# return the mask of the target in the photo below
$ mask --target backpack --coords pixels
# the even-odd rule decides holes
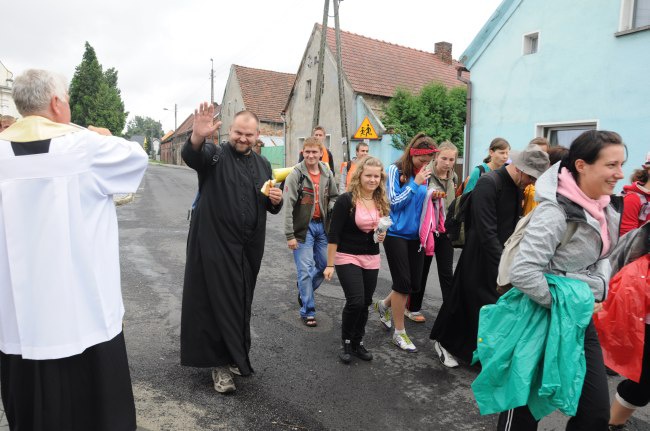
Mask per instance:
[[[448,237],[454,248],[464,248],[466,238],[466,232],[469,227],[470,221],[468,217],[471,203],[471,197],[474,191],[472,190],[463,194],[454,199],[449,206],[446,213],[445,228]],[[500,176],[496,174],[497,195],[500,195],[502,188],[502,182]],[[484,168],[479,166],[480,171],[482,172],[481,177],[485,172]]]
[[[458,197],[462,195],[465,189],[468,182],[470,176],[468,175],[465,179],[458,187],[456,190],[456,197]],[[484,174],[486,173],[485,167],[481,164],[476,167],[479,169],[479,178]]]
[[[520,243],[525,234],[526,229],[535,210],[535,209],[519,220],[513,232],[504,245],[503,251],[501,255],[498,269],[497,284],[497,292],[502,294],[508,291],[512,286],[510,276],[515,256],[519,249]],[[576,231],[578,226],[576,222],[567,221],[567,229],[558,247],[562,246],[568,243]]]

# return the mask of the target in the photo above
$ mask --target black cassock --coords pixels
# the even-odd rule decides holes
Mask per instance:
[[[439,341],[451,354],[468,362],[472,359],[472,353],[476,349],[479,313],[481,307],[488,304],[494,304],[498,298],[496,283],[498,272],[498,266],[505,242],[513,232],[522,210],[522,193],[504,167],[488,173],[480,178],[472,192],[470,208],[470,226],[467,232],[466,243],[455,270],[451,292],[444,301],[433,326],[430,338]]]
[[[248,355],[251,343],[250,332],[251,307],[256,281],[264,251],[266,220],[266,212],[278,213],[282,205],[273,206],[268,198],[259,191],[272,174],[269,162],[252,151],[247,155],[238,154],[230,144],[221,144],[218,149],[213,143],[205,143],[200,151],[194,151],[188,139],[182,150],[182,156],[187,165],[198,172],[201,194],[192,216],[188,237],[181,320],[181,365],[200,367],[213,367],[236,363],[243,376],[253,372]]]

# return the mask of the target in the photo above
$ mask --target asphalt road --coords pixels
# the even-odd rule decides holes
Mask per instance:
[[[194,172],[185,168],[151,165],[133,203],[119,207],[123,291],[126,309],[125,331],[140,428],[150,430],[433,430],[492,430],[496,423],[496,416],[480,416],[469,387],[477,371],[466,367],[450,370],[442,366],[435,356],[428,334],[441,302],[434,262],[424,304],[425,324],[407,323],[407,330],[420,351],[414,354],[403,353],[391,344],[389,333],[383,330],[374,313],[368,322],[365,343],[376,358],[368,364],[358,360],[347,366],[340,363],[337,357],[340,344],[340,323],[344,298],[338,280],[323,284],[316,294],[318,328],[307,328],[300,322],[296,300],[295,267],[282,232],[282,214],[268,218],[266,249],[253,303],[251,360],[256,372],[252,377],[236,379],[237,393],[225,396],[214,392],[209,370],[179,366],[179,341],[181,302],[187,228],[187,210],[194,196],[197,182]],[[375,299],[383,298],[390,291],[390,277],[382,250],[382,264]],[[557,412],[541,422],[539,430],[564,429],[566,417]],[[637,420],[630,429],[650,430],[648,423]],[[641,410],[639,416],[647,420],[647,412]],[[613,393],[616,380],[612,378],[610,384]]]

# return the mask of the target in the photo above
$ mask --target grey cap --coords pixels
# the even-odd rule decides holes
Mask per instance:
[[[550,166],[548,154],[541,149],[541,147],[535,144],[530,144],[522,151],[512,151],[511,156],[512,164],[521,171],[534,178],[539,178]]]

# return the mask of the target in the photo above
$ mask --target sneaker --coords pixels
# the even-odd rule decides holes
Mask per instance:
[[[424,323],[426,320],[425,316],[419,311],[414,312],[408,311],[410,310],[405,310],[404,315],[409,319],[414,322],[419,323]]]
[[[355,345],[353,343],[351,350],[352,354],[357,357],[365,361],[370,361],[373,359],[373,355],[367,350],[363,344],[363,342],[359,342],[359,343]]]
[[[382,300],[375,302],[374,307],[379,315],[380,321],[386,329],[392,329],[391,312],[390,307],[385,306]]]
[[[393,343],[401,349],[407,352],[412,353],[417,352],[417,348],[411,341],[407,334],[403,333],[404,334],[393,334]]]
[[[222,394],[234,392],[236,389],[234,382],[232,373],[230,372],[229,367],[225,366],[226,367],[217,367],[212,370],[212,376],[214,384],[214,390]]]
[[[233,374],[238,376],[242,376],[241,372],[237,365],[233,364],[232,364],[230,365],[229,366],[229,371]]]
[[[351,354],[352,350],[350,342],[350,340],[344,340],[342,348],[339,354],[339,358],[343,364],[349,364],[351,361]]]
[[[441,363],[446,367],[451,368],[455,368],[459,366],[459,364],[453,356],[447,351],[442,346],[438,341],[434,340],[433,345],[434,343],[434,348],[439,358]]]

